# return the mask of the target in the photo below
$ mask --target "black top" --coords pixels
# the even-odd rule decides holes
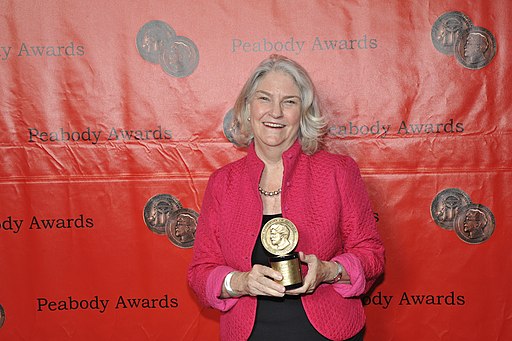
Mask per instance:
[[[323,341],[328,340],[316,331],[309,321],[303,308],[300,296],[294,295],[286,295],[281,298],[279,297],[257,296],[257,308],[255,324],[249,340],[254,341],[260,340],[265,341],[279,340],[310,341],[320,340]],[[252,264],[260,264],[269,266],[268,256],[270,256],[264,248],[260,238],[258,238],[252,254]],[[271,218],[281,217],[281,213],[276,215],[263,215],[262,228]]]

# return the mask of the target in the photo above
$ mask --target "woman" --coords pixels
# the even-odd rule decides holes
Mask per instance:
[[[238,144],[248,146],[247,156],[223,167],[212,174],[207,187],[197,227],[193,258],[189,270],[189,282],[202,304],[221,310],[220,327],[222,340],[362,340],[365,317],[359,296],[368,290],[384,268],[384,249],[376,228],[369,200],[356,163],[349,157],[336,155],[320,150],[320,139],[326,125],[319,111],[313,84],[306,71],[295,62],[282,56],[273,55],[258,66],[241,91],[234,108],[236,124],[239,129]],[[296,248],[303,263],[303,286],[287,291],[279,282],[283,276],[268,266],[268,256],[261,243],[260,232],[263,225],[273,217],[283,217],[293,222],[298,231],[298,244]]]

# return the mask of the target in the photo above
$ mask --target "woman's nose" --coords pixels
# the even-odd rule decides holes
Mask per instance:
[[[279,118],[279,117],[283,116],[283,114],[281,102],[277,101],[273,101],[272,106],[271,116],[275,118]]]

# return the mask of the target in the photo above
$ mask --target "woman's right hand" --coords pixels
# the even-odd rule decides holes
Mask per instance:
[[[269,267],[257,264],[254,264],[250,272],[235,272],[231,279],[231,286],[233,290],[241,295],[245,295],[256,296],[260,295],[267,296],[273,296],[280,297],[284,296],[285,290],[284,286],[274,281],[274,279],[278,281],[282,279],[282,274]]]

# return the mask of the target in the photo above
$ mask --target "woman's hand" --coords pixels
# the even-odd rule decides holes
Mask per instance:
[[[274,281],[274,279],[278,281],[282,279],[282,275],[278,272],[269,267],[255,264],[249,272],[235,272],[231,280],[231,286],[234,291],[241,296],[244,295],[256,296],[260,295],[281,297],[284,296],[285,290],[284,286]]]
[[[308,267],[308,274],[304,277],[302,286],[298,288],[292,290],[286,291],[286,294],[292,295],[307,294],[313,293],[316,288],[322,283],[330,280],[335,277],[335,273],[337,272],[337,265],[333,262],[328,262],[320,260],[316,255],[312,254],[306,255],[302,252],[299,252],[299,255],[301,262],[306,263]]]

